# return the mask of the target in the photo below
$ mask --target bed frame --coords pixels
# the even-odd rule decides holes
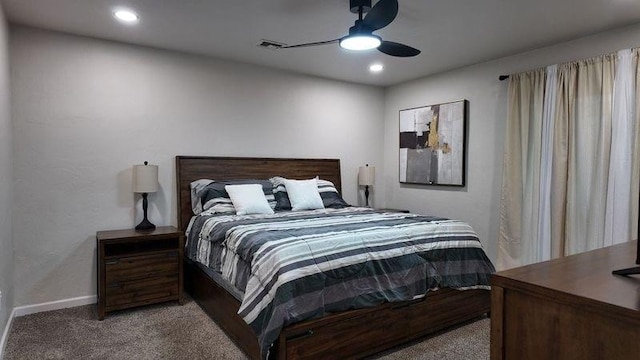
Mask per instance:
[[[328,315],[322,318],[304,321],[284,328],[270,353],[270,358],[285,359],[314,358],[332,358],[336,359],[359,358],[376,353],[417,338],[478,317],[490,312],[490,290],[474,290],[460,291],[448,289],[429,292],[423,299],[396,303],[386,303],[373,308],[354,310]],[[222,180],[247,178],[266,179],[276,175],[299,180],[317,176],[333,182],[337,189],[341,191],[340,161],[336,159],[296,159],[274,158],[208,157],[176,156],[178,215],[178,227],[185,231],[192,214],[190,199],[190,182],[205,178]],[[185,287],[193,298],[244,352],[252,359],[261,359],[257,338],[251,329],[237,313],[241,303],[212,280],[195,264],[185,258]]]

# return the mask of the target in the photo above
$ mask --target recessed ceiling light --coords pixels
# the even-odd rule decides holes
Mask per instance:
[[[385,67],[381,64],[372,64],[371,66],[370,64],[369,70],[372,72],[381,72],[384,68]]]
[[[118,9],[113,12],[114,17],[120,21],[129,24],[137,23],[139,20],[139,16],[134,11],[127,9]]]

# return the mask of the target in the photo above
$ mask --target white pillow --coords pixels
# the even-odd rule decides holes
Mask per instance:
[[[291,205],[292,211],[322,209],[324,208],[323,202],[318,190],[317,181],[315,178],[308,180],[290,180],[288,179],[284,180],[285,186]]]
[[[262,185],[258,184],[244,184],[240,185],[226,185],[225,188],[236,210],[236,215],[259,214],[273,214],[274,212],[270,206],[263,191]]]

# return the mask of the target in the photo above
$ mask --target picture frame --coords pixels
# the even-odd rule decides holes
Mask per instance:
[[[466,180],[466,143],[467,111],[468,103],[465,99],[461,100],[400,110],[399,115],[399,183],[411,184],[457,186],[465,186]]]

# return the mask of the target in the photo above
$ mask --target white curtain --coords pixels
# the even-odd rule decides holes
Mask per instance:
[[[504,157],[499,241],[497,268],[503,269],[581,252],[628,240],[635,239],[638,200],[638,144],[635,140],[639,131],[637,116],[636,85],[640,76],[638,65],[638,51],[625,50],[616,54],[612,54],[515,75],[510,78],[507,129]]]
[[[618,54],[618,61],[616,69],[613,97],[611,156],[609,171],[609,183],[607,195],[604,242],[604,246],[608,246],[626,241],[627,236],[630,232],[630,219],[629,214],[631,207],[631,183],[633,172],[631,159],[633,154],[633,124],[635,117],[635,72],[633,67],[632,50],[620,50]]]
[[[561,72],[569,73],[569,88],[575,89],[575,93],[569,96],[570,107],[567,112],[569,127],[569,135],[567,139],[569,147],[566,211],[566,234],[564,255],[570,255],[602,247],[604,243],[604,228],[611,140],[612,97],[615,55],[608,55],[559,66]]]
[[[552,254],[551,237],[551,193],[552,187],[553,153],[554,125],[557,96],[557,90],[556,86],[558,65],[551,65],[546,70],[546,79],[541,141],[540,180],[540,187],[537,231],[538,235],[538,240],[537,253],[534,260],[546,260],[551,259]]]
[[[545,73],[544,68],[525,73],[513,75],[510,79],[508,96],[510,105],[508,111],[507,136],[503,161],[503,178],[501,202],[501,225],[497,264],[497,268],[508,268],[535,261],[538,244],[537,221],[538,217],[540,152],[541,146],[539,139],[542,133],[541,119],[544,111],[544,95]]]

